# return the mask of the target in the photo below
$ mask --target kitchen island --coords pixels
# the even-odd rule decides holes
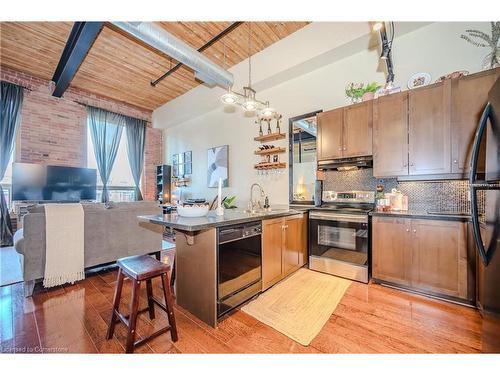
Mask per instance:
[[[218,302],[221,285],[219,285],[219,236],[222,231],[229,230],[238,226],[247,226],[251,228],[260,227],[262,220],[275,219],[302,214],[298,211],[284,207],[253,213],[235,209],[225,210],[224,216],[217,216],[214,211],[210,211],[206,216],[194,218],[182,217],[176,214],[171,214],[139,216],[139,220],[165,226],[175,230],[176,251],[176,277],[175,292],[177,304],[187,310],[212,327],[216,327],[218,318],[220,314],[220,305],[218,311]],[[259,283],[248,289],[248,298],[261,290],[260,274],[262,269],[259,263],[258,270]],[[261,251],[261,241],[256,242],[254,237],[254,242],[248,242],[252,246],[259,248],[255,250]],[[225,290],[234,281],[240,281],[250,273],[240,275],[239,280],[232,280],[224,286]],[[240,294],[239,299],[244,300],[245,294]],[[235,269],[240,267],[239,263],[234,265]],[[245,237],[251,238],[254,232]],[[260,236],[260,231],[254,235]],[[238,301],[232,302],[235,306]]]

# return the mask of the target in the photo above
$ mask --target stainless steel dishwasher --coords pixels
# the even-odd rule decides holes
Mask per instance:
[[[218,318],[235,308],[259,293],[261,291],[262,255],[261,242],[262,226],[260,221],[226,227],[218,228],[218,244],[217,261],[218,265],[217,278],[218,291],[217,300],[217,314]]]

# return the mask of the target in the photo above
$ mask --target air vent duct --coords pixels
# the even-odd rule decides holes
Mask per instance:
[[[129,34],[135,38],[180,62],[194,70],[197,78],[202,80],[211,86],[216,84],[226,89],[232,86],[234,78],[232,74],[213,62],[204,55],[199,52],[165,30],[161,27],[151,22],[111,22],[114,26]]]

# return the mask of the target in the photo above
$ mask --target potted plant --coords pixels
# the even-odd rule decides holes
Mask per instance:
[[[357,103],[359,102],[373,99],[375,92],[382,86],[374,82],[365,85],[362,83],[356,83],[350,82],[346,87],[345,92],[347,97],[351,99],[351,103]]]

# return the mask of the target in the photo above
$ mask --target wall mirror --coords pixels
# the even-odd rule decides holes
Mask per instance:
[[[317,115],[321,110],[288,119],[289,121],[289,202],[293,204],[314,204],[314,189],[316,177],[317,161],[316,151],[317,135]]]

